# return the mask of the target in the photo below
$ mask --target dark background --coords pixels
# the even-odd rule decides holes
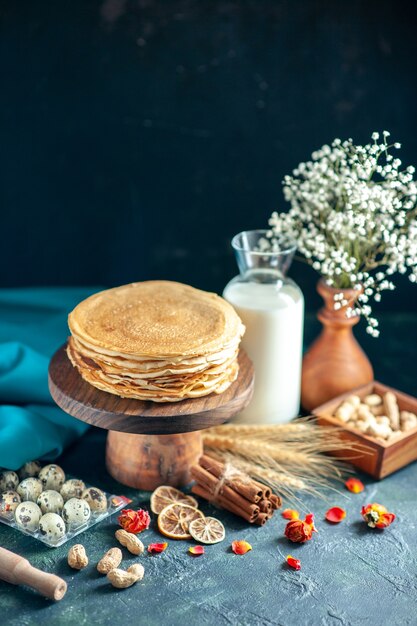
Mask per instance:
[[[281,189],[281,178],[316,148],[337,136],[365,143],[373,130],[390,129],[393,139],[402,142],[402,162],[417,164],[417,46],[416,41],[417,3],[392,1],[200,0],[179,1],[131,0],[0,0],[1,52],[0,146],[1,206],[0,286],[113,284],[162,277],[187,282],[205,289],[219,291],[236,272],[229,239],[239,230],[264,227],[272,210],[286,208]],[[409,310],[417,305],[417,289],[402,277],[397,291],[386,296],[381,308]],[[315,273],[304,265],[294,264],[292,273],[306,294],[309,309],[319,304],[314,292]]]

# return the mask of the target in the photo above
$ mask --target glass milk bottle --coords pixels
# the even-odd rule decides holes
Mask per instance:
[[[295,282],[285,276],[292,261],[296,247],[295,242],[283,237],[277,239],[277,250],[264,252],[259,244],[265,239],[267,231],[257,230],[242,232],[235,236],[232,241],[240,274],[230,281],[225,288],[223,296],[233,306],[247,328],[241,344],[255,365],[255,384],[253,398],[248,406],[238,417],[236,421],[240,423],[265,424],[283,423],[292,419],[299,413],[300,403],[304,302],[303,294]]]

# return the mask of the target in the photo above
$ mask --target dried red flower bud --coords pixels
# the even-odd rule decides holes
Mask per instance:
[[[388,512],[384,506],[377,503],[373,503],[362,507],[361,512],[362,517],[371,528],[378,528],[383,529],[389,526],[395,519],[395,514]]]
[[[148,512],[142,509],[135,511],[131,509],[124,509],[118,518],[118,522],[123,529],[134,534],[137,534],[148,528],[150,524],[150,516]]]
[[[169,543],[166,542],[162,543],[152,543],[148,545],[147,551],[152,554],[155,554],[163,552],[167,548],[168,544]]]
[[[290,555],[289,554],[286,558],[286,561],[289,566],[290,567],[296,570],[300,570],[301,568],[301,564],[300,560],[295,558]]]
[[[314,518],[313,514],[308,514],[305,518],[305,520],[293,520],[288,522],[285,528],[284,535],[290,540],[297,543],[303,543],[312,539],[312,533],[317,531],[314,525]]]

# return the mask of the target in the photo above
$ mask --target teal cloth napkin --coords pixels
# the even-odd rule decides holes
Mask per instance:
[[[50,358],[57,348],[64,343],[68,335],[67,316],[77,303],[99,289],[96,288],[27,288],[0,290],[0,467],[16,470],[29,460],[38,459],[53,459],[60,455],[65,447],[87,430],[88,426],[65,413],[54,404],[48,389],[47,373]]]

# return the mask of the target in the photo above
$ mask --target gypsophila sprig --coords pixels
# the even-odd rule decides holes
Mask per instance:
[[[373,336],[378,336],[378,322],[372,315],[371,300],[380,301],[382,291],[395,289],[390,277],[395,273],[408,274],[410,281],[417,282],[417,224],[416,213],[417,187],[414,177],[415,169],[412,165],[404,168],[395,153],[402,145],[389,142],[390,132],[384,131],[381,136],[377,131],[372,134],[372,142],[365,145],[354,145],[352,139],[344,141],[337,139],[313,153],[310,161],[299,164],[292,174],[285,176],[283,183],[284,198],[292,204],[288,213],[273,213],[270,220],[269,245],[275,246],[276,238],[282,234],[295,238],[299,250],[311,266],[319,272],[328,284],[341,291],[335,295],[335,310],[347,305],[342,291],[350,287],[363,290],[354,307],[347,307],[347,316],[362,315],[367,319],[367,331]]]

